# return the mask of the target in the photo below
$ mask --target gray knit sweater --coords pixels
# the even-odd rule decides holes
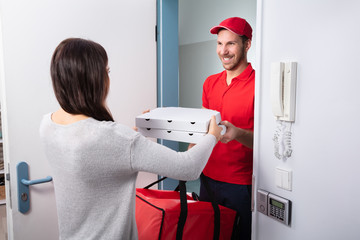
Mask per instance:
[[[198,178],[208,160],[216,141],[213,135],[206,135],[202,141],[188,151],[180,153],[149,140],[133,130],[118,123],[106,121],[100,121],[90,118],[67,125],[60,125],[53,122],[50,113],[43,117],[40,128],[40,135],[43,143],[46,156],[51,166],[58,214],[60,239],[72,239],[76,240],[89,239],[137,239],[137,230],[135,218],[135,182],[139,171],[144,171],[183,180],[193,180]]]

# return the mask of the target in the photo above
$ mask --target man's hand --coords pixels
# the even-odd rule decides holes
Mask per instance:
[[[236,139],[238,132],[238,128],[236,127],[231,123],[227,121],[223,121],[219,124],[226,126],[227,130],[225,134],[223,136],[221,140],[222,143],[227,143],[235,139]]]
[[[227,127],[227,131],[226,132],[223,136],[221,140],[222,143],[227,143],[233,140],[235,140],[239,142],[245,146],[252,149],[253,147],[253,131],[246,130],[235,126],[231,123],[227,121],[223,121],[219,124],[226,126]]]

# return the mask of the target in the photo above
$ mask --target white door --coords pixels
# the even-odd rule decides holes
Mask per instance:
[[[156,0],[108,0],[104,1],[88,0],[58,0],[54,1],[42,0],[20,0],[12,1],[0,0],[0,69],[1,91],[1,108],[3,121],[4,155],[6,167],[5,171],[10,174],[10,181],[6,181],[7,197],[6,203],[9,239],[21,240],[26,239],[58,239],[58,230],[54,191],[52,182],[30,186],[30,210],[25,214],[18,212],[17,182],[16,165],[24,160],[29,166],[29,179],[33,180],[51,176],[51,172],[41,147],[38,130],[41,119],[43,115],[58,108],[52,89],[49,70],[51,56],[58,43],[67,37],[80,37],[93,40],[103,45],[107,51],[109,58],[111,85],[108,103],[116,121],[120,121],[130,127],[134,126],[134,118],[145,109],[156,107],[156,47],[155,40]]]

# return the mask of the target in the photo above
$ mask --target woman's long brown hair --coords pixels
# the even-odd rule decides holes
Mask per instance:
[[[111,113],[106,105],[106,99],[109,89],[110,80],[108,74],[108,58],[105,49],[99,44],[90,40],[78,38],[70,38],[64,40],[58,45],[53,54],[50,68],[53,87],[55,95],[62,109],[71,114],[83,114],[100,121],[114,121]]]

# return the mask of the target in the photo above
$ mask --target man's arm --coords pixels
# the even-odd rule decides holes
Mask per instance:
[[[233,140],[235,140],[239,142],[245,146],[251,149],[253,149],[253,131],[243,129],[235,127],[233,124],[227,121],[222,121],[221,124],[227,127],[227,130],[220,141],[224,143],[227,143]],[[202,107],[204,109],[208,109],[203,106]]]
[[[221,140],[221,142],[226,143],[231,142],[229,141],[235,140],[239,142],[245,146],[251,149],[253,149],[253,131],[242,129],[235,126],[231,123],[227,121],[222,121],[221,124],[227,127],[227,131],[226,132],[223,136]]]

